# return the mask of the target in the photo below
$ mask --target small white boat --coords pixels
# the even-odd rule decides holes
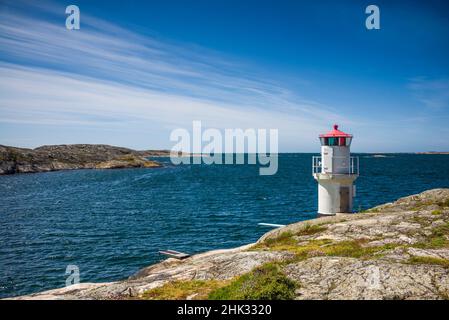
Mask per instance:
[[[190,256],[190,254],[180,252],[173,250],[163,250],[158,252],[161,254],[163,254],[173,258],[180,259],[184,259]]]

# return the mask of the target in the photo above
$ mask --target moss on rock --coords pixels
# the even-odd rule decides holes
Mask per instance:
[[[274,263],[269,263],[256,268],[252,271],[237,278],[227,285],[221,288],[216,289],[210,293],[208,298],[214,300],[289,300],[294,299],[297,286],[295,282],[287,278],[281,270],[279,265]]]

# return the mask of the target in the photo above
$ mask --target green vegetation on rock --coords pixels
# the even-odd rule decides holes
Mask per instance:
[[[295,295],[296,283],[286,277],[284,273],[280,270],[280,266],[274,263],[268,263],[256,268],[252,271],[237,278],[227,285],[221,288],[215,290],[209,294],[209,299],[216,300],[289,300],[294,299]]]
[[[206,299],[209,293],[214,290],[227,284],[230,281],[208,280],[191,280],[189,281],[177,281],[169,282],[162,286],[146,291],[141,297],[142,299],[153,300],[184,300],[188,298],[198,300]]]
[[[168,282],[162,286],[146,291],[141,297],[142,299],[171,300],[194,299],[231,300],[284,300],[293,299],[295,295],[296,283],[286,277],[282,272],[279,265],[275,263],[267,263],[249,272],[231,280],[201,280],[179,281]]]
[[[412,256],[409,260],[408,262],[411,264],[425,264],[436,265],[440,265],[446,268],[449,268],[449,260],[445,259],[432,257],[422,256]]]
[[[359,258],[373,258],[383,251],[392,249],[399,246],[399,244],[387,244],[379,246],[366,246],[367,240],[365,239],[360,239],[334,242],[334,241],[328,239],[316,240],[310,240],[305,244],[298,244],[292,235],[289,237],[285,234],[278,239],[270,239],[266,242],[256,246],[257,249],[264,249],[278,251],[289,251],[296,254],[296,260],[304,259],[315,256],[335,256]]]
[[[443,199],[445,200],[438,201],[437,204],[438,206],[443,207],[449,207],[449,199]]]
[[[427,236],[425,241],[418,243],[415,247],[427,249],[432,249],[445,248],[449,247],[449,223],[448,223],[443,224],[443,225],[435,227],[431,229],[431,235]]]

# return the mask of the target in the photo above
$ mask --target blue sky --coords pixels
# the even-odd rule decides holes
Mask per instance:
[[[238,1],[234,0],[222,1],[62,1],[42,2],[0,1],[0,144],[31,147],[47,144],[76,143],[104,143],[141,149],[173,147],[168,138],[172,129],[191,128],[192,120],[201,120],[206,128],[277,128],[279,132],[279,149],[285,152],[314,152],[319,150],[317,135],[330,129],[335,122],[340,128],[355,135],[353,150],[363,152],[449,151],[449,18],[447,1]],[[365,27],[365,8],[370,4],[378,5],[381,12],[381,29],[368,31]],[[65,6],[77,4],[81,12],[81,30],[65,29]]]

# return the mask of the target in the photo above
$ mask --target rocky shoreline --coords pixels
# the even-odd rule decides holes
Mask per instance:
[[[434,155],[448,155],[449,153],[449,152],[445,152],[433,151],[429,151],[427,152],[417,152],[416,154]]]
[[[154,150],[138,151],[126,148],[104,145],[80,144],[75,144],[71,145],[57,145],[43,146],[33,149],[19,148],[0,145],[0,174],[31,173],[64,170],[87,169],[104,169],[127,168],[154,168],[163,166],[160,163],[146,159],[147,157],[168,156],[170,151],[160,150]]]
[[[255,243],[232,249],[212,251],[195,255],[183,260],[169,259],[143,269],[126,280],[108,283],[83,283],[67,287],[15,298],[20,299],[201,299],[217,297],[257,298],[330,299],[449,299],[449,189],[434,189],[379,206],[358,214],[346,214],[300,222],[268,232]],[[270,281],[271,273],[278,277],[269,285],[282,283],[282,292],[270,292],[265,285],[260,292],[248,292],[248,284],[257,288],[257,279],[262,273],[263,281]]]

